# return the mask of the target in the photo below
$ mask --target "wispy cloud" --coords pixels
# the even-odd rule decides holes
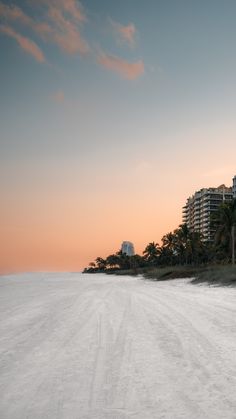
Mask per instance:
[[[132,23],[131,23],[127,25],[126,26],[112,20],[110,20],[111,25],[115,34],[118,39],[119,42],[127,43],[129,46],[133,46],[135,42],[135,37],[136,29],[134,24]]]
[[[35,3],[40,4],[42,4],[48,7],[55,7],[66,13],[71,16],[74,20],[80,23],[85,22],[87,19],[83,10],[82,6],[78,1],[74,0],[35,0]]]
[[[140,60],[136,62],[131,63],[127,61],[116,56],[106,54],[106,53],[102,52],[98,55],[97,59],[98,63],[102,66],[109,70],[113,71],[117,73],[122,77],[127,79],[132,80],[136,79],[144,73],[144,64],[142,60]]]
[[[20,8],[14,5],[10,6],[6,5],[7,4],[0,3],[0,17],[4,18],[6,22],[7,21],[18,21],[22,23],[22,24],[29,25],[31,21],[31,18],[24,13]]]
[[[42,63],[46,61],[44,55],[42,51],[37,45],[37,44],[28,38],[23,36],[17,32],[9,26],[5,25],[0,25],[0,31],[5,34],[15,39],[20,47],[25,51],[34,57],[38,62]]]
[[[87,20],[86,19],[85,15],[82,10],[82,6],[75,0],[54,0],[54,3],[58,5],[58,4],[67,12],[74,18],[79,22],[83,22]]]
[[[41,40],[46,43],[50,43],[55,45],[68,54],[78,54],[85,55],[89,53],[96,56],[96,60],[101,66],[118,74],[122,77],[126,79],[132,80],[136,79],[144,73],[144,64],[142,60],[131,62],[114,55],[107,54],[101,50],[98,54],[91,49],[89,44],[81,34],[81,25],[88,20],[81,5],[77,0],[29,0],[34,7],[38,8],[40,18],[36,18],[26,14],[24,10],[15,5],[9,5],[0,1],[0,6],[1,32],[15,39],[20,47],[32,55],[38,61],[42,63],[46,61],[43,53],[40,47],[32,40],[28,36],[28,31],[30,31]],[[136,29],[132,22],[126,26],[112,20],[109,20],[118,41],[125,43],[130,46],[134,45]],[[22,34],[23,30],[27,30],[27,37]]]
[[[75,53],[85,54],[90,50],[87,42],[82,38],[78,24],[84,22],[86,18],[75,0],[38,0],[37,4],[43,4],[47,9],[45,18],[40,22],[35,20],[26,14],[25,14],[23,10],[16,6],[8,6],[0,2],[0,17],[4,19],[6,23],[15,21],[20,23],[20,24],[28,27],[32,30],[46,42],[50,42],[56,44],[62,50],[70,54],[77,54]]]
[[[49,35],[50,39],[58,45],[61,49],[70,54],[74,54],[78,52],[82,54],[86,54],[89,50],[88,44],[82,37],[80,33],[75,24],[71,21],[65,18],[62,12],[59,8],[55,7],[50,7],[48,13],[49,18],[53,24],[54,29]]]

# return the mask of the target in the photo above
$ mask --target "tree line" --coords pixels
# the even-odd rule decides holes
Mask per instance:
[[[99,272],[111,272],[115,270],[125,270],[143,268],[162,266],[189,265],[197,265],[215,263],[235,263],[235,246],[236,224],[236,198],[230,202],[223,203],[211,218],[211,229],[215,232],[213,241],[207,242],[199,232],[191,231],[186,224],[182,224],[172,232],[167,233],[162,237],[160,245],[154,241],[148,244],[141,255],[128,256],[120,250],[116,253],[108,256],[106,258],[98,257],[83,271],[88,273]]]

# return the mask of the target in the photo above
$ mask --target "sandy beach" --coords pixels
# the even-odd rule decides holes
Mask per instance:
[[[210,287],[190,284],[188,279],[155,283],[135,278],[98,275],[67,274],[25,274],[0,277],[0,418],[5,419],[155,419],[181,419],[235,419],[236,405],[235,396],[236,384],[236,290],[231,288]]]

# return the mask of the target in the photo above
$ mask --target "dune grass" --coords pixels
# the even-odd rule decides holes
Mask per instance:
[[[233,265],[216,265],[214,266],[209,266],[206,268],[201,272],[197,273],[195,278],[192,281],[193,284],[206,283],[213,285],[232,286],[236,286],[236,265],[232,266]]]
[[[176,266],[145,268],[130,269],[126,270],[112,271],[117,275],[131,275],[133,276],[142,275],[144,279],[156,281],[162,281],[174,279],[187,278],[192,278],[192,283],[195,284],[206,283],[212,285],[232,286],[236,286],[236,266],[228,265],[210,265],[206,266]]]
[[[148,279],[150,279],[158,281],[162,281],[171,279],[186,278],[195,278],[197,274],[198,273],[205,268],[194,267],[190,266],[170,266],[166,267],[158,267],[150,269],[146,272],[144,273],[144,277]]]
[[[145,273],[144,276],[145,278],[154,280],[159,281],[182,278],[192,278],[192,284],[207,283],[213,285],[232,286],[236,286],[236,266],[228,265],[212,265],[214,266],[194,267],[187,267],[179,266],[159,268],[155,268]]]

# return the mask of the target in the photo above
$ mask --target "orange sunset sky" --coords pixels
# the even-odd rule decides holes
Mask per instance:
[[[198,189],[223,184],[232,186],[232,178],[236,173],[236,86],[235,21],[236,3],[219,1],[153,1],[147,2],[134,0],[115,2],[90,0],[85,2],[72,0],[44,1],[37,2],[15,1],[10,7],[8,2],[0,1],[1,94],[0,99],[0,186],[1,196],[0,219],[0,273],[37,270],[79,271],[98,256],[104,257],[119,250],[122,240],[133,241],[137,253],[141,253],[150,241],[160,242],[162,236],[177,227],[181,222],[183,206],[188,196]]]

